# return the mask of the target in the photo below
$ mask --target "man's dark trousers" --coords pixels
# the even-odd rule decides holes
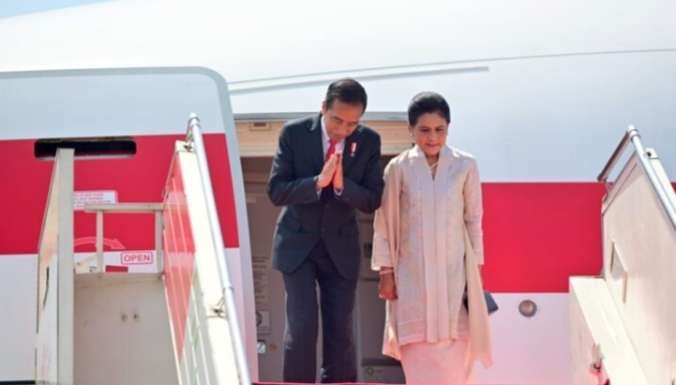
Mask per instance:
[[[357,280],[342,277],[337,271],[322,242],[319,242],[299,268],[288,274],[283,274],[285,289],[287,294],[286,309],[287,318],[284,345],[284,380],[292,382],[314,382],[316,377],[316,347],[318,324],[318,307],[321,307],[323,340],[323,362],[320,377],[323,382],[356,382],[356,361],[352,329],[353,325],[352,312],[354,305]],[[319,285],[319,305],[316,289]]]

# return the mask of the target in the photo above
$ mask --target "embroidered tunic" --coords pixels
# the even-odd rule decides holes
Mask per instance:
[[[375,214],[372,268],[378,270],[382,267],[394,268],[398,299],[387,303],[389,330],[386,325],[385,353],[397,357],[387,347],[387,340],[395,335],[398,345],[421,342],[434,343],[458,338],[458,318],[466,282],[465,250],[465,228],[473,251],[473,262],[483,265],[481,189],[476,161],[468,154],[447,146],[442,147],[434,177],[423,152],[417,145],[389,161],[385,171],[385,188],[381,207]]]

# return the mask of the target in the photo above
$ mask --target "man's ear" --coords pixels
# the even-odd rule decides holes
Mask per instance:
[[[322,103],[321,107],[321,111],[323,115],[325,115],[327,110],[327,103],[325,99]]]

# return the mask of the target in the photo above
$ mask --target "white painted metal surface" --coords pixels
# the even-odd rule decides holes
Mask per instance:
[[[75,332],[74,344],[75,348],[75,385],[95,384],[100,385],[152,385],[157,384],[178,385],[175,360],[172,351],[171,337],[169,327],[169,317],[164,297],[164,286],[160,275],[156,273],[113,273],[104,275],[94,274],[77,274],[76,279],[74,328]]]
[[[184,134],[186,117],[193,111],[198,111],[210,133],[224,133],[229,122],[226,111],[229,101],[224,79],[217,73],[203,68],[146,68],[142,69],[117,69],[90,71],[84,70],[0,74],[0,103],[4,111],[14,111],[2,116],[0,123],[3,128],[1,139],[23,139],[139,135]],[[42,111],[38,115],[33,111]]]
[[[238,314],[231,312],[231,308],[225,304],[226,290],[233,290],[225,287],[221,274],[228,274],[227,270],[223,270],[218,258],[223,252],[219,253],[212,239],[213,236],[221,236],[220,228],[214,228],[210,220],[197,154],[183,150],[179,150],[176,157],[180,167],[194,245],[194,268],[187,325],[183,355],[179,361],[183,375],[182,384],[190,384],[195,379],[202,379],[199,383],[228,384],[251,384],[245,360],[241,367],[244,352],[238,329]]]
[[[4,341],[0,345],[0,372],[2,381],[26,381],[35,379],[35,344],[36,306],[37,302],[36,295],[37,259],[35,255],[8,255],[0,258],[0,281],[4,287],[10,287],[12,291],[5,295],[0,296],[0,309],[3,309],[2,327],[0,329],[0,338]]]
[[[232,283],[230,270],[232,267],[228,265],[219,217],[209,167],[207,161],[207,154],[200,121],[196,114],[191,114],[188,126],[189,145],[195,157],[198,178],[193,186],[186,186],[186,193],[191,188],[200,187],[201,199],[206,217],[206,223],[202,226],[195,229],[204,233],[203,229],[208,229],[214,255],[211,262],[215,262],[216,269],[201,270],[202,275],[216,272],[218,276],[221,290],[221,305],[226,314],[221,316],[228,319],[227,324],[234,353],[240,384],[251,384],[248,365],[245,349],[245,342],[242,337],[240,325],[245,325],[242,321],[244,308],[237,308],[235,288]],[[200,199],[196,195],[193,199]],[[214,281],[213,288],[217,287]],[[252,341],[246,341],[251,345]]]
[[[624,167],[604,204],[603,221],[603,244],[604,266],[603,275],[618,311],[619,316],[635,350],[649,384],[667,384],[676,379],[676,316],[674,296],[676,289],[676,282],[673,278],[676,267],[676,229],[655,192],[655,190],[637,158],[633,156]],[[673,190],[668,183],[667,199],[676,202]],[[656,171],[663,182],[668,180],[660,166]]]
[[[603,236],[603,269],[601,278],[571,278],[571,343],[573,354],[574,381],[581,384],[602,383],[608,377],[612,383],[638,384],[668,384],[676,381],[676,323],[673,296],[676,286],[672,278],[676,267],[676,226],[673,215],[676,196],[655,150],[645,150],[636,130],[631,126],[599,177],[604,183],[626,147],[631,147],[630,155],[623,165],[616,179],[608,184],[609,189],[602,206]]]
[[[492,314],[490,318],[493,341],[494,366],[487,369],[477,364],[474,368],[473,382],[477,384],[563,385],[578,384],[571,379],[571,359],[569,347],[568,308],[569,295],[565,293],[496,293],[494,297],[500,308],[498,312]],[[532,300],[537,306],[537,311],[533,317],[525,317],[519,311],[519,304],[525,300]]]
[[[37,339],[36,344],[36,382],[49,384],[74,385],[74,349],[73,345],[74,335],[73,327],[74,307],[73,229],[73,173],[74,153],[73,149],[59,149],[56,154],[40,239],[38,263]]]
[[[614,385],[640,385],[655,384],[647,380],[630,339],[627,335],[622,321],[604,280],[599,278],[583,277],[575,277],[570,279],[570,318],[571,328],[570,343],[573,363],[572,368],[573,377],[571,384],[592,385],[603,384],[606,377]],[[594,369],[595,364],[598,369],[598,374]]]

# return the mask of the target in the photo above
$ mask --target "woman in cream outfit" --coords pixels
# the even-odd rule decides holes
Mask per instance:
[[[409,129],[416,144],[390,161],[385,170],[385,187],[381,206],[375,216],[372,268],[380,272],[379,296],[387,301],[383,353],[401,360],[407,384],[463,384],[467,382],[473,361],[479,359],[486,367],[491,364],[490,334],[479,269],[483,262],[481,189],[476,161],[468,154],[446,145],[451,110],[444,98],[436,93],[424,92],[413,97],[408,109]],[[467,287],[469,313],[463,304],[463,294]]]

